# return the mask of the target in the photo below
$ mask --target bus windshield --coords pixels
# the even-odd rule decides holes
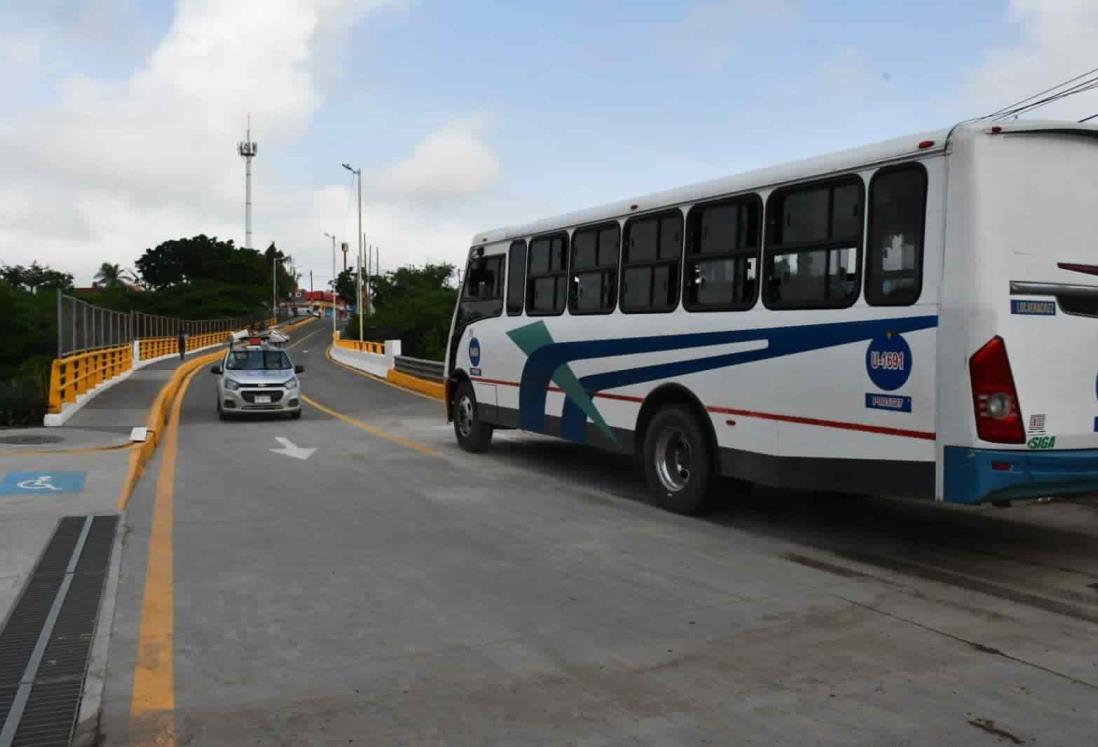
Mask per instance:
[[[503,255],[494,255],[486,257],[479,257],[471,260],[467,269],[461,297],[459,323],[463,325],[484,317],[496,316],[501,312],[503,303],[503,272],[504,266]]]
[[[281,351],[259,350],[246,350],[242,351],[231,351],[225,369],[232,370],[280,370],[292,368],[287,354]]]

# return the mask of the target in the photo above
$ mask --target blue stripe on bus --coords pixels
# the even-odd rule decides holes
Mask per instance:
[[[545,405],[548,386],[557,368],[573,361],[763,340],[769,342],[766,348],[645,366],[591,375],[580,380],[584,390],[590,395],[603,390],[679,376],[868,340],[889,333],[898,334],[936,327],[937,315],[882,319],[756,329],[545,344],[530,354],[523,370],[520,388],[520,421],[522,429],[545,432]],[[565,401],[562,423],[562,437],[581,443],[586,441],[586,416],[579,404],[569,398]]]

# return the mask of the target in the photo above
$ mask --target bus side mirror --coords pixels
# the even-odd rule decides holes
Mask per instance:
[[[220,365],[215,365],[210,369],[210,373],[217,375],[221,375],[224,371]]]
[[[294,369],[295,374],[300,374],[305,372],[305,369],[303,365],[296,365],[295,364]]]

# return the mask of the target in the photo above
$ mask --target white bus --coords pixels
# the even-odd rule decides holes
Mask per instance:
[[[452,326],[446,365],[447,395],[457,440],[469,452],[487,448],[494,428],[516,428],[639,455],[656,503],[676,512],[700,510],[715,473],[772,486],[928,498],[967,504],[1098,491],[1098,126],[1046,121],[973,122],[475,236]]]

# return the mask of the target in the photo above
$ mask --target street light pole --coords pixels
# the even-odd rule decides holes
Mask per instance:
[[[336,309],[335,305],[336,293],[336,239],[334,235],[324,232],[324,235],[331,238],[332,244],[332,282],[331,280],[332,294],[331,310],[332,318],[332,340],[335,341],[336,327]]]
[[[358,224],[358,279],[356,285],[356,301],[358,312],[359,340],[363,340],[363,323],[364,311],[362,303],[362,287],[361,278],[363,247],[362,218],[362,181],[361,168],[356,169],[344,162],[342,166],[353,174],[357,180]]]

